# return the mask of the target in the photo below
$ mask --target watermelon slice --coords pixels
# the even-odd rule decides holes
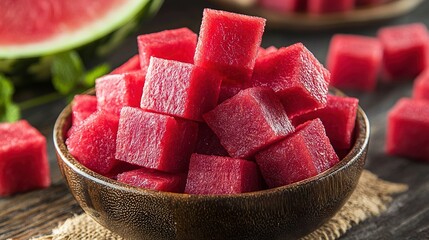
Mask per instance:
[[[388,154],[403,156],[423,161],[429,162],[429,101],[424,100],[401,98],[390,111],[388,115],[387,126],[388,124],[387,131],[386,150]]]
[[[230,194],[247,192],[260,190],[261,186],[261,182],[259,172],[256,164],[253,162],[241,159],[236,159],[228,157],[213,156],[197,154],[192,154],[190,161],[189,171],[185,189],[185,193],[196,194]]]
[[[19,192],[23,192],[35,189],[48,187],[50,184],[50,176],[45,137],[27,122],[24,120],[14,123],[0,123],[0,196],[7,196]]]
[[[105,54],[116,46],[133,31],[137,28],[138,24],[143,18],[152,16],[161,6],[163,0],[99,0],[89,1],[81,0],[73,1],[51,0],[36,1],[18,0],[5,0],[0,2],[0,70],[10,76],[32,76],[36,77],[49,76],[51,61],[49,55],[70,50],[77,49],[91,60],[95,57]]]
[[[421,73],[415,81],[413,89],[413,98],[420,99],[425,99],[429,101],[429,69]]]

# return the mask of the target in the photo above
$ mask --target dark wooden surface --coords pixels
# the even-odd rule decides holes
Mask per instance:
[[[386,180],[409,184],[409,191],[396,197],[388,210],[379,217],[372,218],[352,228],[342,239],[429,239],[429,164],[418,163],[404,158],[388,156],[384,154],[386,118],[386,113],[399,98],[410,96],[412,85],[412,81],[396,84],[386,84],[380,83],[376,91],[372,93],[361,93],[347,92],[352,96],[359,97],[361,105],[368,114],[371,124],[371,138],[369,154],[365,167]],[[51,167],[53,184],[50,188],[0,199],[0,239],[27,239],[33,236],[49,234],[54,227],[67,218],[82,211],[69,193],[62,179],[57,166],[52,141],[52,129],[56,118],[61,110],[65,105],[65,101],[59,101],[24,112],[24,116],[48,138],[48,148]],[[330,38],[336,32],[375,36],[377,29],[381,26],[415,22],[423,22],[429,27],[429,2],[425,1],[420,7],[409,14],[400,18],[370,25],[353,27],[322,32],[307,32],[303,33],[284,30],[266,30],[262,45],[266,47],[272,45],[279,47],[302,41],[315,55],[320,61],[324,62]],[[203,7],[217,7],[212,3],[200,0],[186,0],[180,1],[167,1],[156,18],[142,26],[140,33],[152,32],[186,26],[198,33]],[[115,67],[137,52],[135,36],[131,36],[121,47],[111,54],[107,60]]]

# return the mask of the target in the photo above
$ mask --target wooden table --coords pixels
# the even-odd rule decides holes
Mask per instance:
[[[352,228],[342,239],[429,239],[429,165],[411,161],[405,158],[386,156],[384,152],[386,117],[387,112],[400,97],[410,96],[412,86],[411,82],[395,84],[380,84],[374,93],[347,93],[359,98],[361,105],[368,114],[371,124],[371,143],[366,168],[370,170],[386,180],[409,184],[409,191],[396,197],[389,209],[379,217],[372,218]],[[24,112],[24,116],[47,137],[49,145],[48,149],[51,166],[53,184],[50,188],[19,195],[13,197],[0,199],[0,239],[14,238],[19,239],[27,239],[33,236],[47,234],[61,222],[71,216],[83,212],[68,191],[60,174],[57,165],[52,140],[52,128],[56,118],[61,110],[65,105],[65,101],[58,101]],[[156,18],[142,26],[140,33],[151,32],[186,26],[197,32],[201,21],[202,10],[205,6],[217,7],[202,0],[187,0],[178,5],[176,1],[167,1]],[[283,30],[271,30],[267,29],[263,41],[264,48],[271,45],[279,47],[302,41],[315,55],[318,59],[324,62],[330,38],[335,31],[323,32],[310,32],[302,33]],[[408,15],[391,21],[368,26],[337,30],[336,32],[360,34],[374,36],[379,26],[415,22],[424,22],[429,27],[429,2],[425,1],[419,8]],[[135,36],[131,36],[122,46],[109,56],[108,61],[115,67],[137,52]]]

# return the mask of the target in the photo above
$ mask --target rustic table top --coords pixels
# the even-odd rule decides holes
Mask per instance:
[[[429,164],[425,164],[398,157],[387,156],[384,152],[386,125],[386,113],[400,97],[411,96],[412,81],[395,84],[380,83],[374,93],[363,93],[347,92],[352,96],[358,97],[361,105],[368,115],[371,123],[371,139],[366,168],[386,180],[409,184],[409,191],[396,197],[388,210],[380,216],[372,218],[352,228],[342,239],[429,239]],[[53,228],[69,217],[82,212],[80,208],[74,200],[63,181],[57,165],[52,139],[52,128],[57,116],[66,103],[65,101],[58,101],[23,112],[25,117],[47,137],[53,184],[50,188],[0,199],[0,239],[27,239],[33,236],[49,234]],[[331,36],[337,32],[375,36],[378,28],[385,25],[392,25],[415,22],[423,22],[429,27],[429,2],[425,1],[421,6],[406,16],[387,21],[364,26],[358,26],[321,32],[294,32],[286,30],[266,30],[262,45],[266,47],[273,45],[279,47],[289,45],[296,42],[303,42],[315,55],[320,61],[324,62]],[[214,4],[199,0],[184,0],[179,4],[175,1],[166,1],[159,14],[151,21],[144,24],[139,33],[153,32],[186,26],[198,33],[203,7],[210,7],[217,8]],[[115,67],[137,52],[135,36],[130,36],[123,45],[109,56],[108,61]]]

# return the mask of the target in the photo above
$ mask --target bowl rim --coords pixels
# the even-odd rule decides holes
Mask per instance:
[[[70,121],[72,112],[71,107],[71,102],[62,110],[55,123],[53,131],[53,139],[54,145],[57,155],[57,161],[61,161],[68,165],[73,171],[80,175],[97,183],[123,191],[132,192],[142,195],[147,195],[163,197],[172,197],[178,199],[194,200],[209,199],[232,199],[245,198],[266,195],[276,194],[283,191],[296,189],[313,183],[318,180],[322,180],[350,166],[360,158],[369,144],[370,130],[370,123],[363,109],[358,104],[355,126],[355,141],[351,149],[346,156],[335,165],[329,169],[312,177],[290,184],[278,187],[250,192],[234,194],[193,194],[166,192],[136,187],[120,182],[97,173],[87,168],[75,159],[69,152],[65,143],[65,138],[67,130],[64,130],[64,125]],[[336,89],[331,89],[335,95],[341,96],[345,96],[342,92]],[[95,90],[91,89],[82,94],[95,95]]]

